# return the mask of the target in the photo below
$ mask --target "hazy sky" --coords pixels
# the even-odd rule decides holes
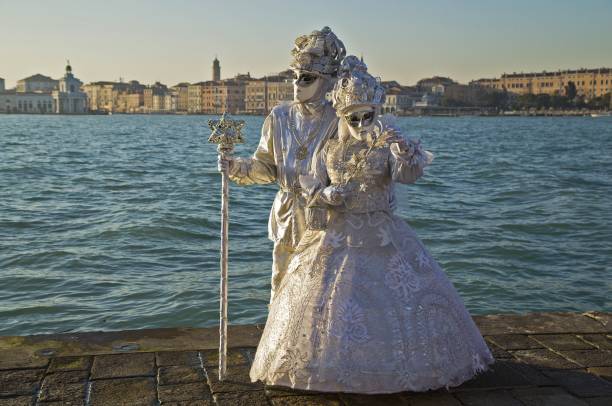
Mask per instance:
[[[183,81],[194,82],[211,79],[211,60],[218,54],[224,78],[249,71],[256,76],[280,71],[288,67],[290,50],[296,36],[328,25],[344,41],[349,53],[364,56],[370,72],[387,80],[395,79],[404,84],[412,84],[422,77],[444,74],[462,82],[481,77],[494,77],[506,72],[612,66],[612,0],[539,0],[481,1],[477,0],[361,1],[306,0],[296,1],[120,0],[62,0],[44,1],[22,0],[0,0],[0,77],[6,78],[6,87],[13,87],[17,80],[38,72],[56,78],[62,76],[66,58],[70,59],[76,76],[85,82],[101,80],[135,79],[147,84],[158,80],[170,85]]]

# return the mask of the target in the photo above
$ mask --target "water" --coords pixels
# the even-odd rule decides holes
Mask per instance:
[[[0,119],[0,336],[72,331],[216,325],[218,316],[219,176],[215,169],[216,150],[206,142],[208,116],[92,116],[74,117],[2,115]],[[472,314],[542,311],[580,311],[593,309],[612,311],[612,158],[612,119],[606,118],[402,118],[399,123],[406,133],[421,137],[425,146],[437,155],[425,177],[415,185],[398,187],[399,214],[413,226],[454,283]],[[231,187],[230,224],[230,323],[264,322],[267,314],[272,243],[267,240],[267,217],[277,187],[273,186]],[[257,143],[263,117],[245,117],[247,145],[238,147],[238,154],[251,154]]]

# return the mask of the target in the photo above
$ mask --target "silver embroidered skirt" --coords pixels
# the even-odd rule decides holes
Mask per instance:
[[[495,360],[458,293],[443,271],[405,221],[386,211],[359,213],[332,212],[325,230],[308,230],[300,243],[271,305],[269,315],[250,372],[250,380],[300,389],[331,392],[386,393],[405,391],[422,391],[458,385],[487,369]]]

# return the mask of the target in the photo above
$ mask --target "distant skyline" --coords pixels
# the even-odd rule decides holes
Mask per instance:
[[[38,73],[57,78],[63,75],[66,59],[70,59],[75,75],[85,83],[102,80],[138,80],[142,83],[162,82],[171,85],[184,81],[192,83],[211,79],[212,61],[216,55],[221,63],[222,79],[248,72],[257,77],[287,69],[294,38],[327,25],[343,40],[349,54],[362,55],[372,74],[410,86],[422,78],[435,75],[448,76],[462,83],[484,77],[497,77],[503,73],[582,68],[612,67],[612,0],[569,1],[565,0],[499,1],[468,0],[396,1],[353,1],[349,2],[310,0],[302,2],[272,1],[215,1],[177,0],[172,2],[155,0],[105,1],[22,1],[0,0],[0,77],[5,79],[7,88],[14,87],[17,80]]]

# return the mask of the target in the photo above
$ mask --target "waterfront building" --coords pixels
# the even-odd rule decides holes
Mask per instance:
[[[417,101],[421,100],[422,92],[420,92],[416,86],[404,86],[395,81],[382,81],[381,83],[385,89],[385,99],[382,108],[382,113],[400,114],[412,109]]]
[[[87,95],[81,90],[82,82],[73,76],[71,64],[68,64],[65,69],[65,75],[58,81],[59,87],[58,89],[52,91],[53,105],[53,109],[56,114],[83,114],[87,112]]]
[[[543,94],[567,96],[569,88],[574,87],[577,95],[589,98],[600,97],[612,91],[612,68],[600,68],[598,69],[589,69],[569,70],[553,72],[521,73],[503,74],[500,78],[486,79],[481,79],[471,82],[486,87],[518,94]]]
[[[29,92],[46,93],[50,93],[58,88],[59,82],[58,80],[55,80],[50,77],[39,74],[36,74],[23,79],[22,79],[17,82],[16,92],[21,93]]]
[[[8,91],[0,92],[0,113],[18,113],[41,114],[50,114],[54,112],[53,98],[50,93],[32,92],[18,92],[14,89]]]
[[[118,92],[115,103],[114,108],[114,112],[127,113],[141,113],[143,109],[144,101],[143,92],[133,92],[127,91],[125,92]]]
[[[167,86],[159,82],[155,82],[154,84],[145,88],[143,92],[144,106],[144,112],[153,112],[160,111],[164,105],[163,101],[160,104],[160,97],[163,98],[168,92]],[[154,105],[154,96],[157,96],[157,101]]]
[[[114,102],[113,107],[113,112],[126,113],[143,113],[144,97],[144,90],[147,86],[140,84],[137,80],[132,80],[125,86],[120,81],[120,85],[115,88],[112,93]]]
[[[4,92],[5,90],[5,80],[2,78],[0,78],[0,92]]]
[[[184,82],[171,87],[171,91],[176,95],[176,111],[183,112],[187,112],[189,104],[189,94],[188,89],[191,84]]]
[[[213,61],[212,70],[212,81],[220,81],[221,79],[221,72],[220,63],[216,56]]]
[[[384,113],[401,114],[414,107],[415,103],[420,100],[420,94],[413,88],[401,86],[399,87],[394,87],[386,91],[385,100],[382,106],[382,112]]]
[[[267,99],[267,86],[268,82],[264,79],[253,79],[245,84],[245,112],[251,114],[267,114],[268,110]]]
[[[294,97],[292,73],[289,69],[289,71],[284,71],[278,74],[267,76],[261,79],[252,79],[246,83],[245,90],[245,112],[252,114],[268,114],[272,108],[282,102],[288,101],[292,101]]]
[[[205,82],[199,82],[188,86],[188,105],[187,112],[193,114],[199,114],[203,113],[202,102],[202,98],[203,90]]]
[[[159,94],[154,94],[152,97],[152,109],[147,112],[151,113],[172,113],[176,112],[177,106],[177,95],[170,92]]]
[[[232,114],[239,114],[245,112],[245,95],[246,81],[235,79],[225,79],[227,80],[203,82],[202,91],[201,108],[203,113],[208,114],[220,114],[224,112]]]
[[[98,81],[83,86],[83,89],[87,96],[89,111],[96,111],[113,112],[117,111],[119,95],[123,92],[130,90],[130,84],[122,82],[102,81]]]

